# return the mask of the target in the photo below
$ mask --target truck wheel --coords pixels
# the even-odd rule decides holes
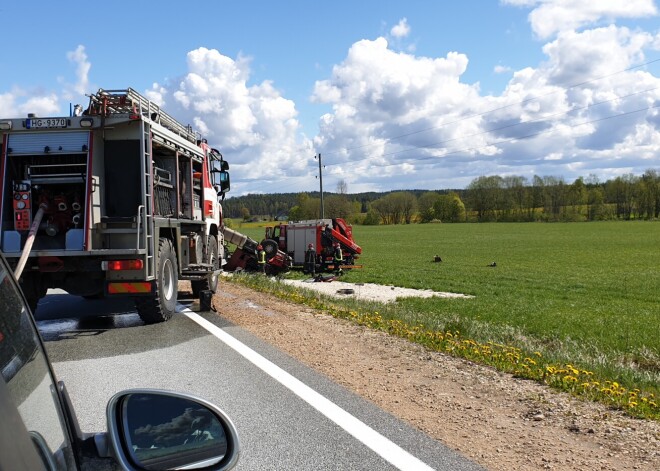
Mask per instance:
[[[278,244],[275,240],[270,239],[266,239],[261,242],[263,249],[266,254],[267,258],[267,260],[273,257],[277,254],[278,250],[279,249]]]
[[[156,293],[150,296],[140,297],[135,297],[135,302],[136,308],[141,319],[148,324],[156,323],[166,321],[171,318],[176,311],[178,288],[178,265],[175,251],[170,240],[162,237],[159,241],[159,251],[156,276]]]
[[[199,298],[200,291],[209,290],[214,293],[217,291],[218,279],[218,275],[209,275],[205,280],[192,280],[191,283],[192,292],[194,297]],[[212,265],[215,272],[220,268],[220,261],[218,253],[218,247],[217,238],[213,235],[209,237],[207,255],[204,262]]]

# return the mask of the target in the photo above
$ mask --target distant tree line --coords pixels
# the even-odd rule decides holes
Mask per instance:
[[[321,217],[321,200],[319,192],[307,192],[305,193],[256,194],[250,194],[238,197],[229,197],[222,202],[224,216],[230,218],[239,218],[246,220],[267,219],[271,220],[280,219],[300,220],[309,219],[317,219]],[[337,186],[337,192],[324,192],[324,210],[325,218],[342,217],[354,223],[362,223],[361,219],[369,210],[371,203],[387,195],[392,192],[366,192],[355,194],[347,194],[347,184],[341,180]],[[416,199],[427,190],[411,190],[406,192],[412,194]]]
[[[588,221],[614,219],[660,219],[660,175],[657,170],[649,169],[640,176],[628,174],[600,183],[595,176],[581,177],[568,184],[563,178],[551,176],[535,176],[530,180],[522,176],[484,176],[476,178],[464,190],[416,190],[346,194],[346,183],[340,182],[337,193],[324,193],[324,213],[326,218],[341,217],[354,224],[401,224],[438,222],[539,221]],[[321,218],[321,194],[312,192],[264,195],[248,195],[236,198],[228,198],[223,204],[225,216],[247,220],[255,218],[301,220]]]
[[[544,177],[534,176],[530,182],[525,177],[515,176],[502,177],[498,176],[480,177],[472,181],[465,192],[465,200],[474,220],[479,221],[589,221],[611,219],[657,219],[660,215],[660,176],[657,170],[646,170],[642,176],[628,174],[600,183],[596,177],[590,176],[586,180],[581,177],[570,183],[566,183],[563,178],[548,176]]]

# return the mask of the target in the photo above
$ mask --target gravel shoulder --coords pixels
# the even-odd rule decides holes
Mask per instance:
[[[240,326],[389,412],[491,470],[660,470],[660,422],[633,419],[597,404],[579,401],[567,394],[554,392],[543,386],[466,361],[428,350],[404,340],[371,330],[299,305],[222,280],[212,303],[218,315]],[[306,283],[326,290],[353,289],[366,297],[369,285],[348,287],[333,283]],[[374,285],[373,291],[395,291],[387,287]]]

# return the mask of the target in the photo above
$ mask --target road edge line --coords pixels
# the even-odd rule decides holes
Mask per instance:
[[[401,470],[407,470],[432,471],[432,468],[340,407],[249,347],[214,324],[186,307],[179,312],[195,322],[249,361],[295,394],[326,417],[391,464]]]

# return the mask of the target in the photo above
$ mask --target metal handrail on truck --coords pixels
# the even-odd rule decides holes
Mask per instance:
[[[92,115],[96,115],[109,116],[115,114],[129,114],[133,113],[141,115],[145,119],[156,123],[166,128],[190,142],[195,143],[201,139],[201,135],[195,131],[190,125],[184,126],[160,108],[160,106],[140,94],[131,88],[117,90],[109,90],[99,89],[96,94],[89,95],[90,101],[90,106],[87,112]]]

